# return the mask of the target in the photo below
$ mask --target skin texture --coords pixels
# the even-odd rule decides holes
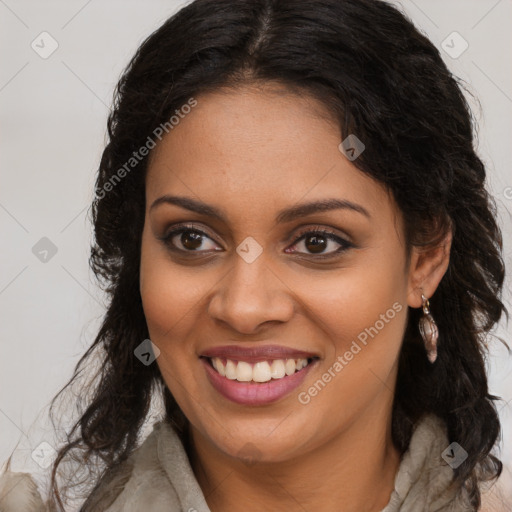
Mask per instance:
[[[319,102],[267,84],[211,93],[197,97],[198,105],[154,148],[146,181],[146,216],[141,249],[140,290],[151,339],[162,351],[156,361],[168,386],[191,424],[191,463],[212,512],[242,510],[307,510],[338,511],[341,502],[345,512],[378,511],[387,505],[401,457],[391,441],[391,414],[398,360],[409,307],[421,307],[421,293],[431,297],[448,266],[450,237],[439,247],[420,252],[414,249],[407,260],[401,214],[390,194],[381,185],[362,173],[339,151],[340,130]],[[312,352],[320,358],[299,389],[273,404],[251,407],[229,402],[210,385],[198,355],[209,347],[231,344],[254,346],[276,344]],[[301,404],[297,395],[314,384],[349,348],[360,333],[377,322],[397,302],[401,309],[308,404]],[[279,210],[304,202],[329,198],[348,200],[365,208],[371,217],[346,209],[315,213],[284,224],[274,223]],[[317,260],[309,242],[300,239],[301,229],[327,228],[354,245],[328,260]],[[206,233],[198,256],[173,251],[160,239],[178,222],[186,222]],[[150,209],[152,203],[165,194],[190,197],[221,209],[226,223],[167,203]],[[235,250],[250,235],[264,250],[254,262],[248,264]],[[323,253],[334,253],[341,245],[328,240]],[[173,238],[175,247],[185,251],[179,234]],[[244,456],[252,445],[253,457]]]

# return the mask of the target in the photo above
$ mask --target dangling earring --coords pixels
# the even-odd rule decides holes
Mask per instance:
[[[430,362],[434,363],[437,357],[438,327],[430,312],[429,305],[430,307],[429,300],[422,294],[423,305],[422,303],[423,315],[419,322],[419,330],[424,342],[427,352],[427,356]]]

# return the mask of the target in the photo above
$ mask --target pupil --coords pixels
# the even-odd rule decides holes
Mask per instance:
[[[200,247],[202,242],[202,234],[195,232],[190,231],[182,233],[181,238],[181,242],[183,246],[189,249],[196,249]]]
[[[326,247],[325,238],[321,236],[313,235],[312,235],[306,238],[306,245],[307,249],[314,253],[319,253],[323,251]],[[312,241],[311,245],[310,243],[309,245],[308,241]]]

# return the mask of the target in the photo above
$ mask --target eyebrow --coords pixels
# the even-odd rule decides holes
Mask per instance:
[[[298,218],[314,214],[315,213],[341,209],[354,211],[366,216],[369,220],[372,215],[362,206],[351,201],[332,198],[312,202],[299,204],[282,210],[276,215],[275,222],[279,224],[290,222]],[[150,211],[162,204],[172,204],[196,213],[214,218],[226,223],[226,219],[220,209],[197,200],[188,197],[165,195],[155,200],[150,207]]]

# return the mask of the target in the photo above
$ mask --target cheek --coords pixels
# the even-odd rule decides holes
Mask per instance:
[[[145,242],[143,238],[140,273],[140,290],[144,311],[151,341],[161,350],[156,362],[166,384],[186,416],[194,422],[198,422],[197,413],[193,406],[196,400],[190,400],[190,397],[199,397],[201,394],[197,379],[191,369],[197,365],[197,357],[190,339],[194,334],[197,323],[193,316],[194,312],[208,288],[198,287],[197,270],[194,278],[193,272],[171,262],[165,251],[156,244]]]
[[[311,317],[322,330],[325,337],[330,343],[315,382],[308,383],[309,388],[300,389],[304,394],[301,399],[312,416],[324,417],[327,410],[329,420],[338,425],[350,420],[353,415],[369,406],[376,397],[392,399],[393,377],[407,319],[407,279],[404,270],[405,258],[401,258],[391,251],[388,258],[385,251],[371,251],[357,267],[344,269],[336,278],[326,279],[322,286],[315,288],[312,282],[310,289],[318,291],[313,295],[309,294],[311,307],[310,311]],[[380,407],[387,401],[379,399]]]
[[[198,277],[198,270],[193,268],[189,269],[173,263],[164,248],[153,242],[145,240],[147,235],[143,235],[141,255],[140,280],[140,290],[144,312],[152,340],[157,344],[180,343],[185,341],[184,336],[189,327],[190,317],[189,313],[199,304],[207,289],[207,281],[204,285],[197,285],[202,282]],[[207,273],[203,272],[204,277],[207,277]]]
[[[308,291],[301,294],[305,313],[310,321],[318,326],[332,343],[336,352],[344,352],[354,339],[360,339],[363,343],[366,338],[379,337],[390,341],[391,345],[400,343],[404,328],[407,299],[407,280],[402,261],[395,257],[387,259],[381,252],[377,257],[368,254],[355,265],[327,275],[312,274],[309,278],[302,276],[301,288]]]
[[[188,322],[187,313],[197,305],[201,298],[201,290],[194,287],[192,280],[188,281],[181,272],[172,270],[168,267],[157,268],[157,262],[153,262],[150,269],[144,269],[144,281],[141,291],[144,312],[150,331],[158,342],[167,343],[171,338],[175,340],[180,339],[179,333],[183,331]]]
[[[309,301],[307,307],[310,321],[323,331],[321,335],[324,341],[325,357],[315,378],[301,389],[300,401],[311,416],[316,416],[337,425],[343,424],[368,407],[378,397],[378,407],[384,407],[392,396],[394,372],[407,320],[407,282],[403,261],[396,257],[385,258],[385,252],[377,251],[377,257],[373,251],[365,256],[365,262],[339,272],[336,277],[325,278],[321,283],[312,275],[308,293]]]

